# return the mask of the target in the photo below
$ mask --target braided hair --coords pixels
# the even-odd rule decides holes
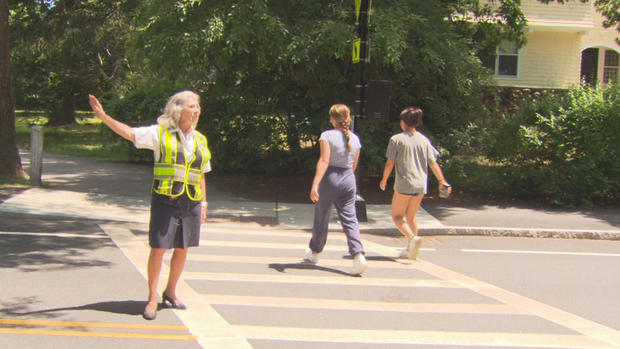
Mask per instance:
[[[331,106],[329,111],[329,115],[335,120],[338,127],[342,129],[347,141],[347,149],[350,153],[352,151],[352,147],[350,143],[351,134],[350,131],[351,118],[350,111],[349,107],[343,104],[335,104]]]

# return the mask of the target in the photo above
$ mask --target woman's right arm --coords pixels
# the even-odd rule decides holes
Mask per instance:
[[[317,162],[315,174],[311,188],[310,197],[313,202],[317,202],[319,200],[318,187],[329,165],[330,153],[330,147],[326,140],[322,140],[319,142],[320,146],[320,156]]]
[[[122,137],[132,142],[136,141],[135,140],[135,135],[133,129],[129,126],[117,120],[106,114],[102,106],[98,100],[95,96],[89,94],[89,102],[94,113],[97,118],[101,120],[105,124],[113,131]]]
[[[395,164],[394,161],[388,158],[386,161],[384,169],[383,176],[380,182],[379,186],[382,191],[385,191],[387,183],[387,181],[393,169]]]

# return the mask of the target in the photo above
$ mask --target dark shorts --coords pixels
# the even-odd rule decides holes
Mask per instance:
[[[175,199],[152,192],[149,228],[149,244],[151,248],[161,248],[165,249],[194,247],[199,245],[201,222],[201,205],[200,201],[192,201],[185,194]]]

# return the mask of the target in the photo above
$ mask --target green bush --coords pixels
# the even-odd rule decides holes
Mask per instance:
[[[287,123],[277,116],[236,116],[234,117],[215,117],[205,121],[207,127],[207,136],[209,140],[209,146],[214,157],[213,159],[214,167],[217,171],[231,173],[250,173],[274,175],[284,175],[298,173],[303,170],[308,159],[313,157],[313,147],[292,150],[288,147],[286,136]]]
[[[175,93],[188,88],[169,82],[154,78],[142,78],[137,81],[130,82],[130,87],[120,95],[105,95],[100,98],[102,104],[107,113],[118,120],[127,124],[132,127],[145,126],[155,124],[158,116],[162,114],[165,105],[169,97]],[[136,149],[134,145],[119,137],[106,126],[102,125],[103,132],[108,140],[104,147],[112,147],[123,152],[129,161],[140,163],[153,162],[152,151],[141,149]]]
[[[620,86],[610,86],[605,89],[586,86],[579,86],[570,90],[564,98],[548,97],[527,102],[518,113],[511,117],[506,117],[491,139],[492,145],[487,153],[489,158],[502,163],[511,170],[506,172],[506,177],[513,187],[528,188],[522,195],[543,197],[552,203],[564,206],[587,206],[597,202],[614,201],[618,199],[620,171],[620,159],[617,152],[620,147]]]

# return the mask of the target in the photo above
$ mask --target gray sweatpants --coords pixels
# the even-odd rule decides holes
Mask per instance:
[[[335,167],[329,166],[318,188],[319,199],[315,206],[312,237],[309,244],[310,249],[314,252],[322,252],[327,240],[328,228],[329,221],[332,205],[336,207],[342,226],[347,238],[349,253],[353,256],[359,253],[364,253],[363,247],[360,238],[360,234],[355,205],[356,187],[355,177],[352,169]]]

